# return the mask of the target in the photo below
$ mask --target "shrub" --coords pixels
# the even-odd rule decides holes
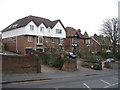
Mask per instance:
[[[83,62],[82,65],[82,67],[90,68],[90,67],[92,64],[91,63]]]
[[[69,59],[67,58],[60,58],[60,54],[56,54],[46,53],[40,53],[39,56],[41,59],[43,64],[51,66],[56,68],[61,69],[65,61]]]
[[[96,63],[96,61],[94,60],[85,60],[82,62],[92,63]]]
[[[46,53],[40,53],[39,56],[42,61],[43,64],[48,65],[50,63],[48,63],[51,58],[50,54]]]
[[[64,62],[68,60],[68,58],[58,58],[60,59],[56,59],[56,63],[54,64],[54,68],[55,67],[61,70],[62,66],[63,66]]]

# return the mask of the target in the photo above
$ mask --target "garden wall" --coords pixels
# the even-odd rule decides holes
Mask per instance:
[[[26,73],[39,72],[37,73],[41,72],[41,62],[40,58],[39,58],[35,56],[13,56],[9,55],[8,57],[8,55],[4,55],[3,57],[2,55],[2,72],[5,73]]]

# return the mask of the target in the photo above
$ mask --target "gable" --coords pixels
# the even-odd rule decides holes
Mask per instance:
[[[26,26],[29,22],[33,21],[36,25],[38,27],[42,22],[46,27],[46,28],[50,27],[53,28],[59,21],[64,29],[65,29],[64,26],[60,20],[51,21],[48,19],[43,18],[35,16],[30,16],[32,15],[19,19],[4,29],[1,31],[4,32],[9,31],[14,29]]]

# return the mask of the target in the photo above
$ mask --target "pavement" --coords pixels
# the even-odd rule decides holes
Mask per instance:
[[[112,73],[113,73],[117,71],[116,69],[108,69],[104,68],[101,70],[95,70],[81,67],[81,61],[80,63],[78,59],[77,62],[78,60],[77,65],[78,70],[76,71],[69,72],[58,70],[49,66],[42,65],[41,68],[42,73],[31,73],[15,74],[2,74],[2,82],[3,84],[15,82],[21,82],[30,81],[45,80],[55,79],[66,78],[74,77],[83,76],[97,75],[99,74],[103,75],[101,74]]]
[[[81,76],[87,76],[92,75],[105,74],[109,72],[110,74],[110,72],[113,73],[115,72],[115,70],[109,69],[98,70],[94,70],[90,69],[92,70],[83,70],[79,71],[81,70],[72,72],[61,71],[51,72],[35,73],[31,73],[17,74],[3,74],[2,77],[2,83],[5,84],[15,82],[21,82],[30,81],[45,80],[55,79],[60,78],[58,79],[63,78],[67,78]]]

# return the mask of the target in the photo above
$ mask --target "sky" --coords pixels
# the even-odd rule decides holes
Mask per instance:
[[[65,27],[70,26],[68,27],[72,27],[76,29],[81,29],[82,35],[86,30],[90,36],[94,34],[94,33],[99,34],[100,27],[104,20],[109,19],[114,17],[118,17],[118,1],[120,1],[120,0],[0,0],[0,31],[7,27],[7,26],[11,24],[17,20],[26,16],[33,15],[33,16],[37,16],[49,19],[53,21],[53,20],[60,19]]]

